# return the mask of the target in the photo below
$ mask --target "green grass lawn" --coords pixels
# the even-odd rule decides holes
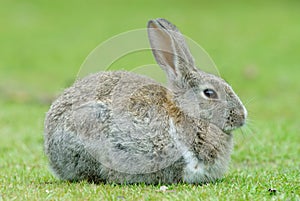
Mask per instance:
[[[300,91],[300,37],[300,3],[296,1],[253,1],[248,4],[237,1],[213,3],[193,1],[93,1],[28,1],[2,0],[0,8],[0,200],[219,200],[300,200]],[[60,181],[49,172],[43,150],[43,120],[52,99],[67,86],[73,82],[81,64],[89,53],[101,42],[119,33],[138,28],[145,28],[147,20],[159,17],[164,17],[177,25],[183,33],[199,43],[211,56],[218,67],[221,74],[233,87],[245,104],[249,111],[249,123],[245,129],[235,132],[235,145],[230,170],[220,182],[206,185],[190,185],[186,184],[170,185],[166,192],[159,191],[159,186],[135,185],[95,185],[84,182],[78,183],[71,183]],[[268,189],[277,189],[273,194]],[[128,65],[137,63],[129,60]]]

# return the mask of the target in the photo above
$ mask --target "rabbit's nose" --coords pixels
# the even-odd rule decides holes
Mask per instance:
[[[241,127],[245,125],[246,123],[246,119],[244,117],[243,120],[238,123],[238,126]]]
[[[236,109],[231,109],[229,112],[229,117],[227,117],[228,123],[234,127],[240,127],[244,125],[245,125],[246,121],[247,113],[245,109],[243,108],[239,109],[235,108]]]
[[[241,117],[239,119],[241,120],[238,122],[238,126],[240,127],[245,125],[246,123],[247,116],[247,112],[245,109],[239,116]]]
[[[242,107],[243,112],[242,116],[244,120],[246,120],[248,115],[247,109],[243,106]]]
[[[246,121],[248,113],[245,107],[243,106],[242,105],[241,119],[240,126],[242,126],[246,124]]]

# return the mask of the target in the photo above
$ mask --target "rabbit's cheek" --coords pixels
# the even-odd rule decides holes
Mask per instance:
[[[199,113],[200,118],[207,119],[205,120],[209,120],[213,119],[213,114],[212,110],[200,110]]]

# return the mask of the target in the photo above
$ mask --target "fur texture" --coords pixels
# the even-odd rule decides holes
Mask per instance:
[[[149,184],[186,182],[191,183],[199,183],[210,182],[222,177],[227,170],[233,145],[231,131],[243,125],[247,115],[246,109],[228,84],[222,79],[204,72],[195,67],[193,58],[181,34],[174,25],[163,19],[149,20],[148,31],[150,42],[156,61],[165,71],[168,78],[168,87],[163,86],[153,80],[143,76],[124,71],[106,72],[100,72],[86,77],[77,81],[69,88],[65,90],[51,106],[46,116],[45,123],[45,152],[49,159],[51,169],[56,176],[64,180],[74,181],[87,180],[95,182],[136,183],[144,182]]]

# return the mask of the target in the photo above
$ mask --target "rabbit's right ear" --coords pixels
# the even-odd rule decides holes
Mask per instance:
[[[148,35],[153,54],[158,64],[166,71],[168,75],[171,80],[181,77],[187,74],[194,69],[194,60],[190,52],[183,36],[176,27],[176,26],[164,19],[158,19],[154,20],[150,20],[148,23]]]

